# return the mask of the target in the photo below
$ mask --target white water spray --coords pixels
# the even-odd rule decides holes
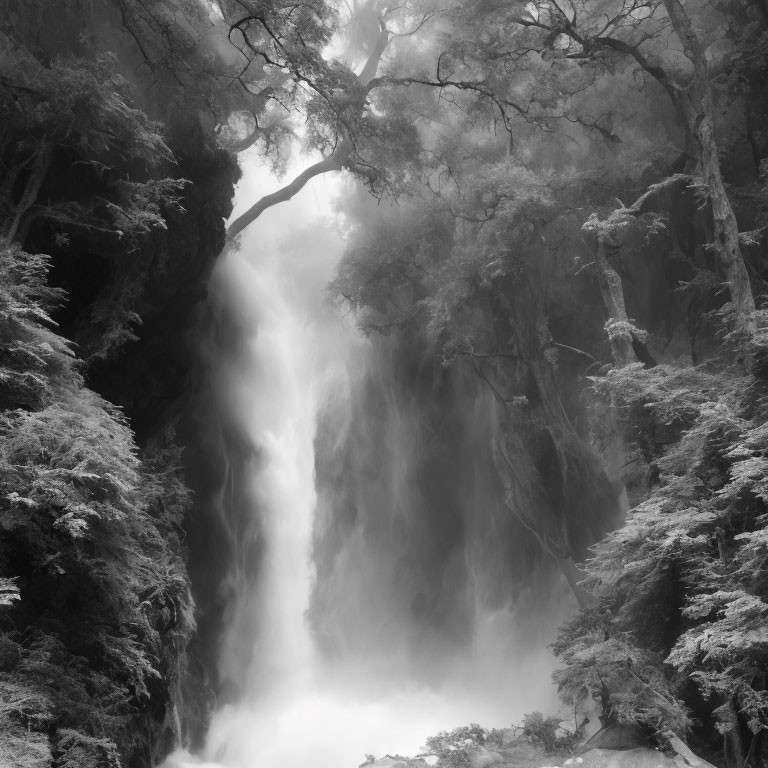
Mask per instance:
[[[544,653],[517,661],[509,655],[509,638],[515,631],[509,611],[478,616],[473,650],[444,675],[440,685],[427,688],[409,677],[402,665],[380,657],[337,659],[328,664],[316,650],[306,617],[314,576],[310,553],[316,501],[314,443],[319,409],[331,390],[336,397],[344,389],[350,356],[359,354],[366,344],[322,302],[323,289],[344,246],[340,234],[332,227],[330,201],[340,182],[319,178],[288,204],[269,210],[244,236],[239,251],[226,253],[216,276],[221,292],[244,311],[252,328],[236,370],[227,373],[227,386],[245,432],[258,450],[250,480],[254,515],[259,518],[254,528],[263,537],[259,567],[255,581],[236,574],[239,592],[231,624],[227,629],[221,662],[226,677],[241,681],[242,697],[216,712],[201,756],[178,752],[167,761],[166,767],[254,768],[279,765],[283,768],[356,768],[367,754],[415,754],[429,735],[473,721],[502,728],[525,709],[547,708],[554,696],[543,684],[538,692],[529,687],[547,680],[549,669]],[[237,195],[241,202],[251,201],[267,190],[255,189],[256,164],[249,162]],[[390,639],[393,660],[401,653],[396,630]],[[512,688],[518,683],[530,688],[523,693]]]

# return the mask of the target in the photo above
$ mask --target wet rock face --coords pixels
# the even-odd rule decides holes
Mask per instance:
[[[108,355],[90,360],[88,376],[90,385],[108,399],[124,408],[140,443],[163,431],[169,424],[177,421],[186,410],[200,379],[198,347],[210,276],[224,243],[224,221],[231,211],[233,188],[239,174],[235,158],[217,147],[194,124],[190,126],[171,124],[169,141],[179,164],[176,173],[190,182],[185,188],[182,211],[168,210],[167,230],[149,238],[136,258],[142,260],[144,273],[133,308],[141,320],[133,330],[136,338]],[[89,337],[93,332],[92,314],[99,298],[117,289],[113,282],[121,277],[110,270],[98,285],[92,286],[93,302],[70,303],[61,319],[63,329],[86,353],[99,343]]]
[[[219,591],[228,550],[208,510],[210,499],[218,493],[227,469],[217,456],[220,448],[207,412],[206,389],[210,371],[203,346],[210,319],[208,295],[210,276],[224,244],[224,221],[231,211],[234,185],[240,175],[235,157],[215,145],[214,136],[205,133],[195,119],[180,113],[170,117],[167,124],[168,143],[177,161],[172,174],[188,180],[180,209],[165,210],[167,229],[150,234],[129,265],[121,266],[116,254],[55,253],[52,282],[68,291],[69,298],[56,318],[64,335],[76,342],[79,354],[87,360],[86,376],[89,386],[125,412],[140,447],[175,443],[185,450],[181,462],[186,470],[186,482],[194,494],[193,507],[185,523],[185,549],[196,604],[198,632],[187,660],[188,675],[180,683],[183,689],[167,707],[158,706],[152,716],[158,732],[149,739],[162,744],[160,752],[167,753],[178,734],[173,733],[180,724],[184,741],[196,745],[206,726],[213,700],[215,643],[222,620]],[[116,301],[131,291],[131,307],[141,321],[131,328],[135,338],[103,354],[105,327],[94,320],[112,295]]]
[[[157,205],[167,227],[155,226],[135,240],[85,225],[60,232],[43,218],[35,219],[26,237],[25,251],[50,254],[49,287],[62,289],[65,297],[54,313],[58,333],[72,342],[88,387],[121,408],[129,422],[140,451],[193,446],[208,453],[196,463],[186,455],[177,463],[191,469],[187,482],[199,496],[189,518],[202,518],[201,507],[220,483],[221,472],[202,436],[210,425],[194,420],[191,403],[206,385],[205,362],[199,352],[210,276],[224,243],[224,223],[232,208],[233,188],[240,174],[235,156],[217,146],[215,135],[198,120],[192,107],[165,108],[150,115],[163,121],[162,135],[174,158],[152,169],[153,177],[185,179],[178,206],[163,200]],[[202,731],[208,714],[208,647],[196,648],[185,662],[184,644],[165,626],[153,652],[170,671],[191,667],[190,681],[175,679],[175,672],[151,682],[149,702],[141,712],[146,724],[134,738],[136,757],[123,761],[132,768],[156,762],[173,747],[179,731]],[[111,177],[73,162],[72,150],[57,146],[39,198],[47,200],[98,200]],[[52,757],[34,735],[17,735],[0,720],[0,765],[48,765]],[[192,541],[198,548],[191,553],[190,538],[173,527],[167,536],[183,538],[183,552],[197,563],[206,563],[216,545],[216,535],[202,534]],[[202,625],[213,612],[205,589],[209,573],[202,569],[197,604],[207,611],[198,624]],[[4,408],[37,407],[36,391],[22,392],[24,403],[0,403]],[[80,33],[79,24],[74,30],[57,27],[58,45],[65,47]],[[199,465],[214,465],[210,473],[191,474]],[[218,589],[218,573],[214,573],[209,593]],[[151,173],[142,167],[135,174],[137,180]],[[6,136],[6,145],[13,146],[13,136]],[[120,165],[120,173],[135,172]]]
[[[181,461],[186,470],[186,482],[194,494],[193,507],[184,525],[187,566],[195,595],[198,631],[188,657],[188,672],[176,701],[151,716],[162,736],[151,736],[153,741],[163,742],[162,753],[170,749],[179,723],[184,741],[195,745],[206,726],[213,699],[215,644],[222,620],[219,587],[226,569],[227,545],[209,511],[211,500],[220,490],[228,467],[219,458],[220,444],[209,414],[212,404],[206,400],[209,362],[204,349],[211,320],[208,296],[210,276],[224,244],[224,222],[231,212],[234,186],[240,174],[235,156],[216,146],[215,138],[191,115],[179,111],[165,116],[167,142],[177,162],[167,173],[187,180],[180,208],[165,209],[167,229],[151,233],[127,262],[117,253],[94,253],[73,248],[54,254],[53,284],[64,288],[69,295],[56,317],[63,334],[76,343],[79,355],[87,360],[86,377],[90,387],[125,411],[140,447],[174,442],[185,450]],[[102,311],[113,296],[116,305],[130,293],[130,307],[141,321],[131,328],[135,338],[103,354],[105,330],[113,319]]]

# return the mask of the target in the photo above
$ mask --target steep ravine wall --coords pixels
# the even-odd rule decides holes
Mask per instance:
[[[3,711],[0,763],[13,766],[90,765],[141,768],[157,765],[178,742],[198,739],[207,724],[214,685],[209,667],[214,653],[201,646],[221,575],[198,567],[215,559],[216,544],[206,513],[211,489],[224,482],[206,439],[212,428],[194,404],[204,399],[209,361],[203,353],[210,276],[224,243],[224,229],[239,171],[235,157],[219,146],[212,122],[196,101],[168,97],[168,90],[152,89],[137,72],[141,59],[121,25],[99,17],[102,7],[62,3],[56,25],[42,24],[43,4],[4,4],[0,151],[4,172],[0,206],[2,233],[0,456],[2,539],[0,546],[2,576],[16,579],[0,625],[0,685],[4,702],[17,702]]]
[[[224,221],[229,214],[234,183],[239,174],[234,157],[217,147],[214,139],[191,114],[178,113],[170,122],[168,143],[179,163],[174,171],[191,182],[185,189],[182,214],[173,213],[167,218],[168,229],[148,241],[137,256],[144,263],[142,281],[133,305],[140,321],[134,329],[135,338],[108,355],[90,360],[85,372],[87,385],[124,411],[141,451],[175,447],[182,450],[177,460],[192,495],[184,524],[183,544],[195,607],[196,630],[182,656],[177,648],[169,643],[161,671],[166,679],[155,689],[146,718],[145,746],[136,752],[153,754],[153,765],[179,743],[196,744],[202,738],[219,691],[215,673],[218,640],[226,602],[220,590],[229,565],[231,539],[223,533],[215,514],[220,510],[221,489],[229,484],[239,485],[224,454],[238,451],[230,446],[238,440],[232,431],[219,435],[220,403],[212,391],[215,361],[208,353],[210,345],[223,345],[229,333],[213,318],[209,284],[211,274],[224,242]],[[63,334],[76,340],[99,342],[91,320],[94,304],[118,289],[112,282],[121,275],[107,271],[106,280],[87,258],[80,265],[67,254],[53,261],[52,281],[73,295],[57,316]]]
[[[216,675],[217,645],[227,604],[221,587],[230,566],[232,538],[221,518],[222,496],[242,488],[242,476],[233,465],[239,446],[235,425],[222,425],[224,407],[215,390],[217,355],[211,354],[212,348],[222,349],[235,334],[220,317],[210,290],[210,277],[224,244],[224,222],[231,211],[232,193],[239,174],[234,157],[216,146],[215,138],[192,115],[177,114],[170,128],[170,145],[179,162],[177,172],[192,183],[185,190],[184,215],[170,217],[167,230],[149,256],[145,288],[138,302],[140,321],[135,338],[107,360],[95,360],[89,368],[88,384],[124,410],[136,435],[139,446],[176,445],[182,450],[178,460],[192,497],[184,522],[184,548],[195,607],[196,628],[183,657],[168,660],[177,667],[165,710],[157,710],[154,752],[158,761],[179,743],[193,745],[200,742],[220,691]]]

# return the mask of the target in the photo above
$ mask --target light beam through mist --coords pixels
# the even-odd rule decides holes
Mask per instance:
[[[367,754],[416,754],[430,734],[476,721],[488,727],[505,727],[529,710],[554,708],[554,696],[548,684],[551,661],[542,647],[515,653],[515,643],[551,636],[564,611],[556,611],[537,629],[520,632],[512,600],[492,610],[479,607],[471,614],[471,644],[442,658],[437,677],[418,675],[419,658],[410,658],[404,639],[412,631],[395,612],[381,641],[366,655],[365,646],[329,659],[318,649],[307,616],[316,577],[311,555],[316,524],[315,449],[319,414],[339,412],[349,419],[351,394],[358,377],[377,368],[376,349],[324,302],[322,294],[345,245],[331,205],[343,182],[338,178],[315,178],[293,201],[267,211],[243,236],[239,249],[224,253],[213,282],[219,300],[236,306],[248,328],[236,366],[218,372],[245,434],[255,448],[248,492],[261,553],[255,578],[233,567],[237,596],[223,640],[219,664],[223,678],[235,681],[239,696],[215,713],[202,755],[179,751],[169,758],[165,768],[254,768],[279,765],[283,768],[356,768]],[[338,594],[354,595],[359,609],[336,630],[342,636],[352,621],[376,633],[378,605],[366,603],[366,595],[386,592],[387,557],[395,557],[384,540],[374,562],[353,535],[343,546]],[[409,427],[415,418],[411,412],[398,413],[388,460],[397,476],[407,477]],[[264,168],[248,158],[238,190],[236,214],[264,192],[262,181],[277,185]],[[470,578],[483,559],[479,534],[466,546]],[[364,489],[383,510],[395,503],[381,487]],[[335,599],[333,583],[325,592],[326,603]],[[406,479],[396,481],[407,494]]]

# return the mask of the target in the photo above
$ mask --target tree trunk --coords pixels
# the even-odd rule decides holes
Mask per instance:
[[[739,243],[737,222],[726,193],[720,170],[718,148],[714,131],[712,95],[705,51],[694,30],[690,20],[679,0],[663,0],[664,4],[673,27],[683,45],[684,53],[694,66],[694,80],[684,99],[689,124],[699,144],[701,172],[706,186],[712,210],[714,237],[712,245],[728,283],[734,310],[735,328],[751,334],[755,329],[755,302]]]
[[[48,143],[42,143],[35,156],[31,170],[20,199],[16,207],[16,211],[5,235],[6,244],[9,244],[14,241],[19,233],[21,223],[24,216],[36,201],[41,187],[52,161],[52,149]]]
[[[631,325],[626,311],[621,278],[614,268],[609,263],[606,256],[606,247],[607,235],[599,230],[597,236],[597,252],[596,259],[599,272],[599,278],[600,288],[609,317],[607,328],[614,362],[619,369],[631,363],[636,362],[636,357],[632,346]]]
[[[705,113],[699,124],[696,134],[701,147],[701,168],[705,183],[708,189],[712,210],[714,237],[713,246],[728,283],[734,310],[736,328],[750,333],[755,330],[755,302],[748,275],[739,244],[737,220],[727,197],[720,171],[718,153],[711,116],[711,109],[707,109],[710,95],[705,98]]]

